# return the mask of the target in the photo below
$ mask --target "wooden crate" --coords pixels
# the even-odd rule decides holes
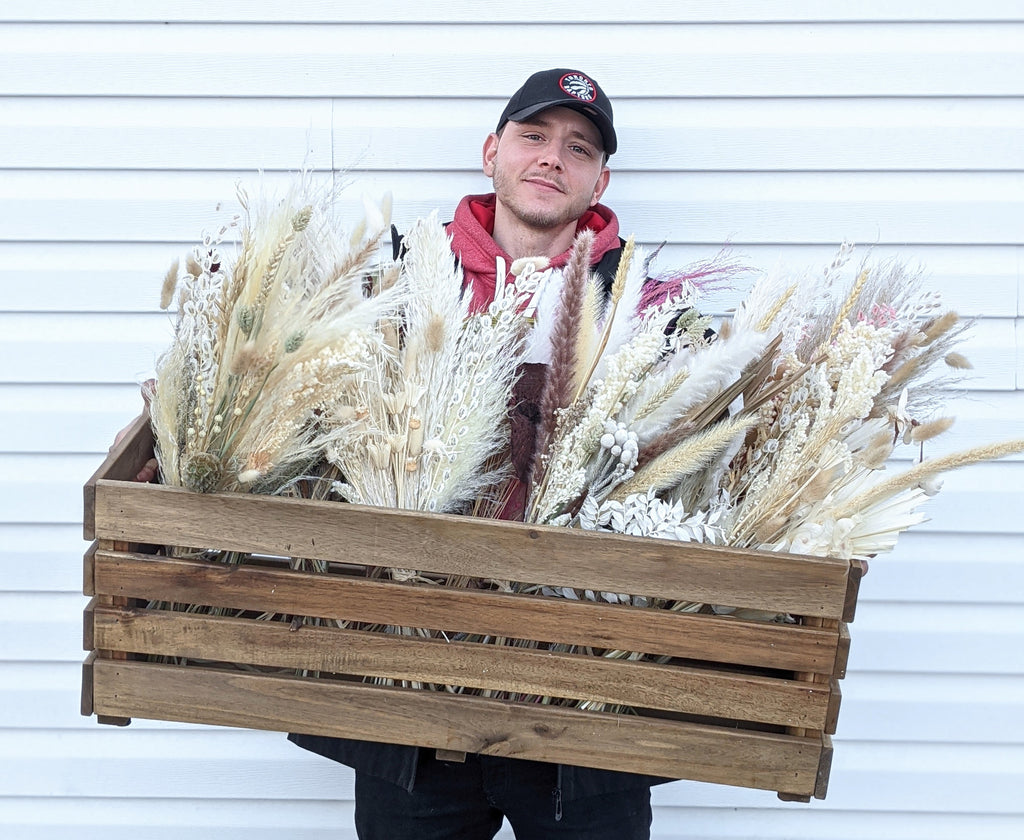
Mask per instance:
[[[86,611],[82,712],[113,724],[135,717],[348,737],[614,769],[776,791],[785,799],[825,798],[848,645],[846,626],[853,615],[862,568],[858,562],[731,549],[511,523],[243,494],[202,495],[130,480],[153,450],[145,415],[85,487],[85,537],[95,540],[85,556],[84,591],[93,598]],[[791,624],[367,578],[364,566],[411,567],[421,571],[626,593],[784,613],[798,619]],[[530,649],[257,619],[261,613],[346,620],[651,653],[672,658],[665,665]],[[591,700],[633,708],[630,714],[375,684],[366,677]],[[168,558],[155,549],[164,545],[195,546],[265,555],[266,562],[242,565]],[[247,611],[247,619],[147,608],[151,602],[179,602]],[[329,562],[328,573],[295,572],[284,559],[292,556]],[[187,658],[188,665],[159,664],[151,656]]]

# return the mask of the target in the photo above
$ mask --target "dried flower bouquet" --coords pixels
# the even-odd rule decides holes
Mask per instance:
[[[543,259],[516,261],[512,282],[484,313],[471,314],[444,230],[435,217],[417,221],[404,240],[408,251],[399,260],[378,260],[389,208],[371,208],[353,233],[345,233],[333,218],[331,195],[312,196],[304,183],[278,204],[246,208],[238,257],[231,263],[221,254],[220,237],[204,239],[179,282],[174,266],[165,285],[165,304],[177,286],[178,318],[174,342],[161,361],[153,398],[153,423],[162,480],[197,491],[234,490],[310,495],[413,510],[507,516],[515,482],[508,465],[509,401],[522,362],[546,361],[536,445],[522,516],[526,521],[635,535],[854,559],[891,550],[899,533],[924,519],[920,509],[944,470],[1024,450],[1020,440],[928,461],[921,444],[948,428],[950,419],[932,420],[950,376],[968,364],[954,348],[967,327],[898,262],[863,266],[851,279],[844,270],[851,256],[846,245],[820,276],[764,275],[716,336],[699,312],[707,265],[661,280],[649,278],[649,262],[629,240],[607,300],[588,269],[591,237],[581,234],[565,272],[553,272]],[[369,573],[452,586],[484,587],[676,610],[720,610],[717,605],[659,601],[626,593],[583,592],[526,582],[423,578],[416,569],[373,569]],[[913,446],[923,459],[908,471],[890,476],[884,466],[897,445]],[[642,653],[587,650],[582,653],[642,659]],[[435,635],[419,628],[372,627],[391,633]],[[480,643],[535,644],[481,637]]]

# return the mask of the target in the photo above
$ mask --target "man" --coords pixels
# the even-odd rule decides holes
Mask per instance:
[[[599,202],[609,183],[608,159],[617,149],[611,104],[593,79],[575,70],[555,69],[534,73],[507,103],[495,130],[483,142],[483,173],[493,180],[493,194],[463,197],[448,228],[454,253],[460,259],[474,312],[487,308],[499,283],[507,283],[515,260],[526,257],[545,257],[554,276],[566,264],[575,235],[586,228],[595,233],[592,266],[609,283],[621,252],[616,214]],[[356,768],[356,827],[360,840],[485,840],[493,837],[506,817],[520,840],[559,838],[578,840],[630,840],[649,837],[651,816],[649,787],[659,780],[639,775],[486,756],[468,756],[464,762],[443,761],[433,750],[295,734],[288,737],[302,747]]]
[[[617,146],[610,103],[597,85],[584,74],[566,70],[551,70],[534,74],[509,101],[494,132],[486,138],[483,148],[483,173],[493,180],[494,194],[465,197],[460,203],[448,231],[453,238],[453,250],[460,259],[468,282],[472,284],[474,308],[484,308],[493,296],[498,257],[507,268],[519,257],[547,257],[555,269],[565,266],[575,234],[587,227],[595,233],[594,264],[619,246],[617,219],[612,211],[598,203],[608,185],[610,174],[606,162]]]

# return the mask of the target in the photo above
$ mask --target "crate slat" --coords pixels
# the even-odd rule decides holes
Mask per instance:
[[[746,621],[724,616],[700,615],[544,597],[406,584],[243,565],[239,566],[100,550],[94,559],[96,592],[144,600],[199,604],[244,610],[415,627],[516,638],[527,636],[533,640],[629,650],[742,665],[832,674],[834,668],[837,634],[817,628]]]
[[[284,728],[319,735],[343,736],[458,751],[593,766],[813,796],[823,755],[822,737],[799,737],[709,726],[689,722],[651,719],[421,691],[291,677],[96,659],[93,663],[94,705],[99,713],[273,730]]]
[[[164,486],[102,480],[96,483],[95,526],[97,536],[130,542],[190,546],[402,568],[413,566],[421,571],[625,593],[837,619],[848,609],[847,592],[854,582],[849,561],[726,548],[578,530],[306,500],[230,493],[204,495]]]
[[[532,695],[561,697],[777,725],[825,729],[832,710],[830,692],[790,680],[680,666],[606,659],[535,649],[516,648],[305,625],[294,631],[288,623],[169,612],[97,607],[88,612],[94,625],[87,630],[99,648],[195,660],[216,660],[258,666],[451,685]]]

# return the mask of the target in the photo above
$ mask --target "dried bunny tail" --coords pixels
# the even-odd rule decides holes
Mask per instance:
[[[161,290],[160,305],[160,309],[166,309],[171,305],[178,282],[180,260],[175,259],[169,268],[164,278]]]
[[[934,438],[942,434],[950,429],[954,425],[955,417],[943,417],[935,420],[924,422],[911,428],[910,433],[910,440],[916,443],[921,443]]]
[[[708,466],[740,435],[744,434],[755,423],[755,418],[749,416],[722,421],[692,436],[639,469],[634,476],[616,488],[609,498],[622,502],[630,494],[644,492],[652,488],[656,491],[662,491],[675,486],[688,476]]]
[[[972,363],[962,354],[958,352],[951,352],[944,355],[944,360],[948,367],[958,370],[968,370],[973,369]]]
[[[843,507],[837,511],[836,518],[852,516],[859,511],[869,508],[881,501],[902,491],[911,489],[925,481],[942,473],[985,461],[994,460],[1024,451],[1024,438],[993,444],[984,445],[930,460],[920,463],[899,474],[880,482],[867,490],[846,501]]]
[[[930,343],[952,330],[960,321],[959,315],[954,311],[948,311],[921,326],[920,331],[924,338],[924,343]]]

